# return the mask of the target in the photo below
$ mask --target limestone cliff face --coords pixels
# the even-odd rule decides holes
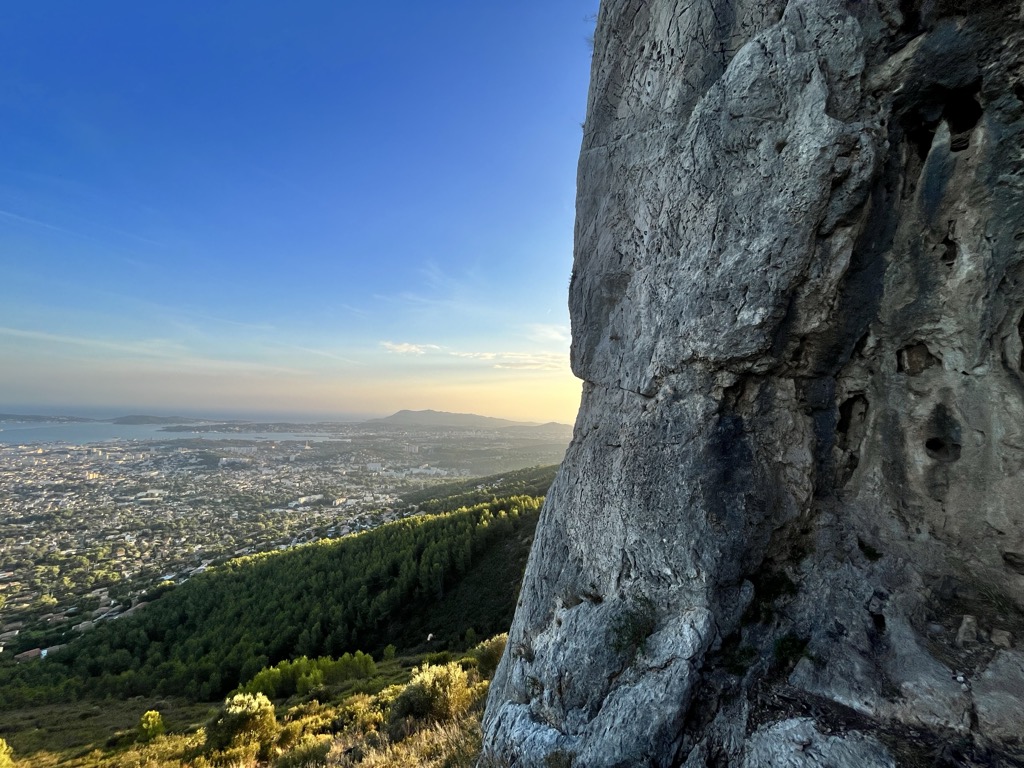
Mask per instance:
[[[986,0],[604,0],[600,11],[579,177],[574,275],[570,289],[574,370],[586,383],[573,441],[542,516],[505,658],[492,685],[485,721],[485,755],[516,766],[844,766],[1021,764],[1024,717],[1024,586],[1024,25],[1019,4]]]

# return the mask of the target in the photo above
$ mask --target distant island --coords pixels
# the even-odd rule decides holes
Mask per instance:
[[[129,415],[108,420],[111,423],[121,425],[133,425],[194,424],[199,423],[199,420],[174,416],[165,417],[148,415]]]
[[[77,423],[110,423],[120,425],[151,425],[174,424],[191,424],[200,423],[200,420],[174,416],[132,415],[107,419],[99,419],[65,415],[14,414],[6,413],[0,413],[0,422],[64,424]]]
[[[537,427],[536,423],[514,421],[465,413],[453,413],[430,410],[413,411],[409,410],[401,410],[390,416],[376,419],[368,420],[366,424],[379,424],[406,427],[444,427],[478,429],[499,429],[511,427]]]
[[[17,414],[0,413],[0,422],[33,423],[94,423],[98,420],[72,416],[46,416],[34,414],[27,415]]]

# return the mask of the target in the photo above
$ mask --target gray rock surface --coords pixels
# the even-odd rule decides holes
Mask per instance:
[[[1010,651],[1000,651],[975,682],[974,688],[979,728],[984,735],[995,741],[1007,741],[1019,743],[1024,740],[1024,654]]]
[[[847,734],[842,737],[826,736],[819,733],[810,719],[791,719],[760,729],[751,736],[748,742],[742,768],[895,768],[896,764],[892,756],[877,740],[855,733]]]
[[[506,654],[493,681],[485,717],[485,756],[515,766],[764,765],[772,754],[807,761],[791,752],[795,732],[851,764],[886,765],[949,752],[954,764],[1024,764],[1009,732],[982,712],[1000,693],[985,689],[996,648],[989,643],[955,643],[962,616],[975,616],[979,639],[995,628],[1024,632],[1024,124],[1024,25],[1020,4],[980,0],[605,0],[600,10],[579,174],[574,271],[570,287],[573,371],[586,382],[573,440],[542,513]]]
[[[962,620],[956,636],[955,642],[958,647],[964,647],[978,642],[978,628],[976,616],[965,615]]]

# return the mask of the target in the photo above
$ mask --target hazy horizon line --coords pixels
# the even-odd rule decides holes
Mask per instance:
[[[352,423],[387,417],[404,410],[415,412],[428,411],[465,414],[470,412],[458,412],[439,409],[413,409],[399,408],[388,412],[296,411],[269,408],[265,410],[218,408],[177,408],[162,406],[78,406],[43,404],[0,404],[0,413],[17,416],[73,417],[93,419],[100,421],[132,416],[177,417],[207,421],[318,422]],[[527,420],[477,413],[471,415],[529,423],[543,424],[554,420],[533,418]]]

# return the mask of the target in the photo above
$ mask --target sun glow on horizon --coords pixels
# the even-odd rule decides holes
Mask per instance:
[[[572,260],[576,173],[591,57],[586,41],[597,0],[520,3],[515,10],[460,1],[435,6],[409,2],[360,6],[317,0],[288,9],[257,0],[241,6],[183,1],[164,5],[120,3],[106,11],[71,3],[58,15],[38,4],[13,4],[0,28],[0,58],[6,97],[0,101],[0,143],[6,164],[0,200],[0,400],[12,404],[161,410],[387,414],[399,409],[432,409],[534,421],[573,421],[582,386],[569,370],[569,327],[565,291]]]
[[[145,408],[162,412],[181,410],[189,414],[228,411],[325,414],[338,413],[380,416],[404,409],[475,413],[520,421],[573,423],[579,404],[581,384],[569,371],[565,356],[552,352],[462,352],[431,345],[432,349],[419,349],[408,343],[383,345],[356,360],[314,351],[267,363],[158,353],[159,345],[144,355],[145,344],[44,337],[38,334],[4,334],[0,328],[0,354],[21,358],[23,364],[0,369],[0,388],[6,402],[24,406],[100,408],[120,412]],[[5,350],[12,338],[23,344],[29,339],[31,350]],[[69,355],[62,346],[84,347],[78,355]]]

